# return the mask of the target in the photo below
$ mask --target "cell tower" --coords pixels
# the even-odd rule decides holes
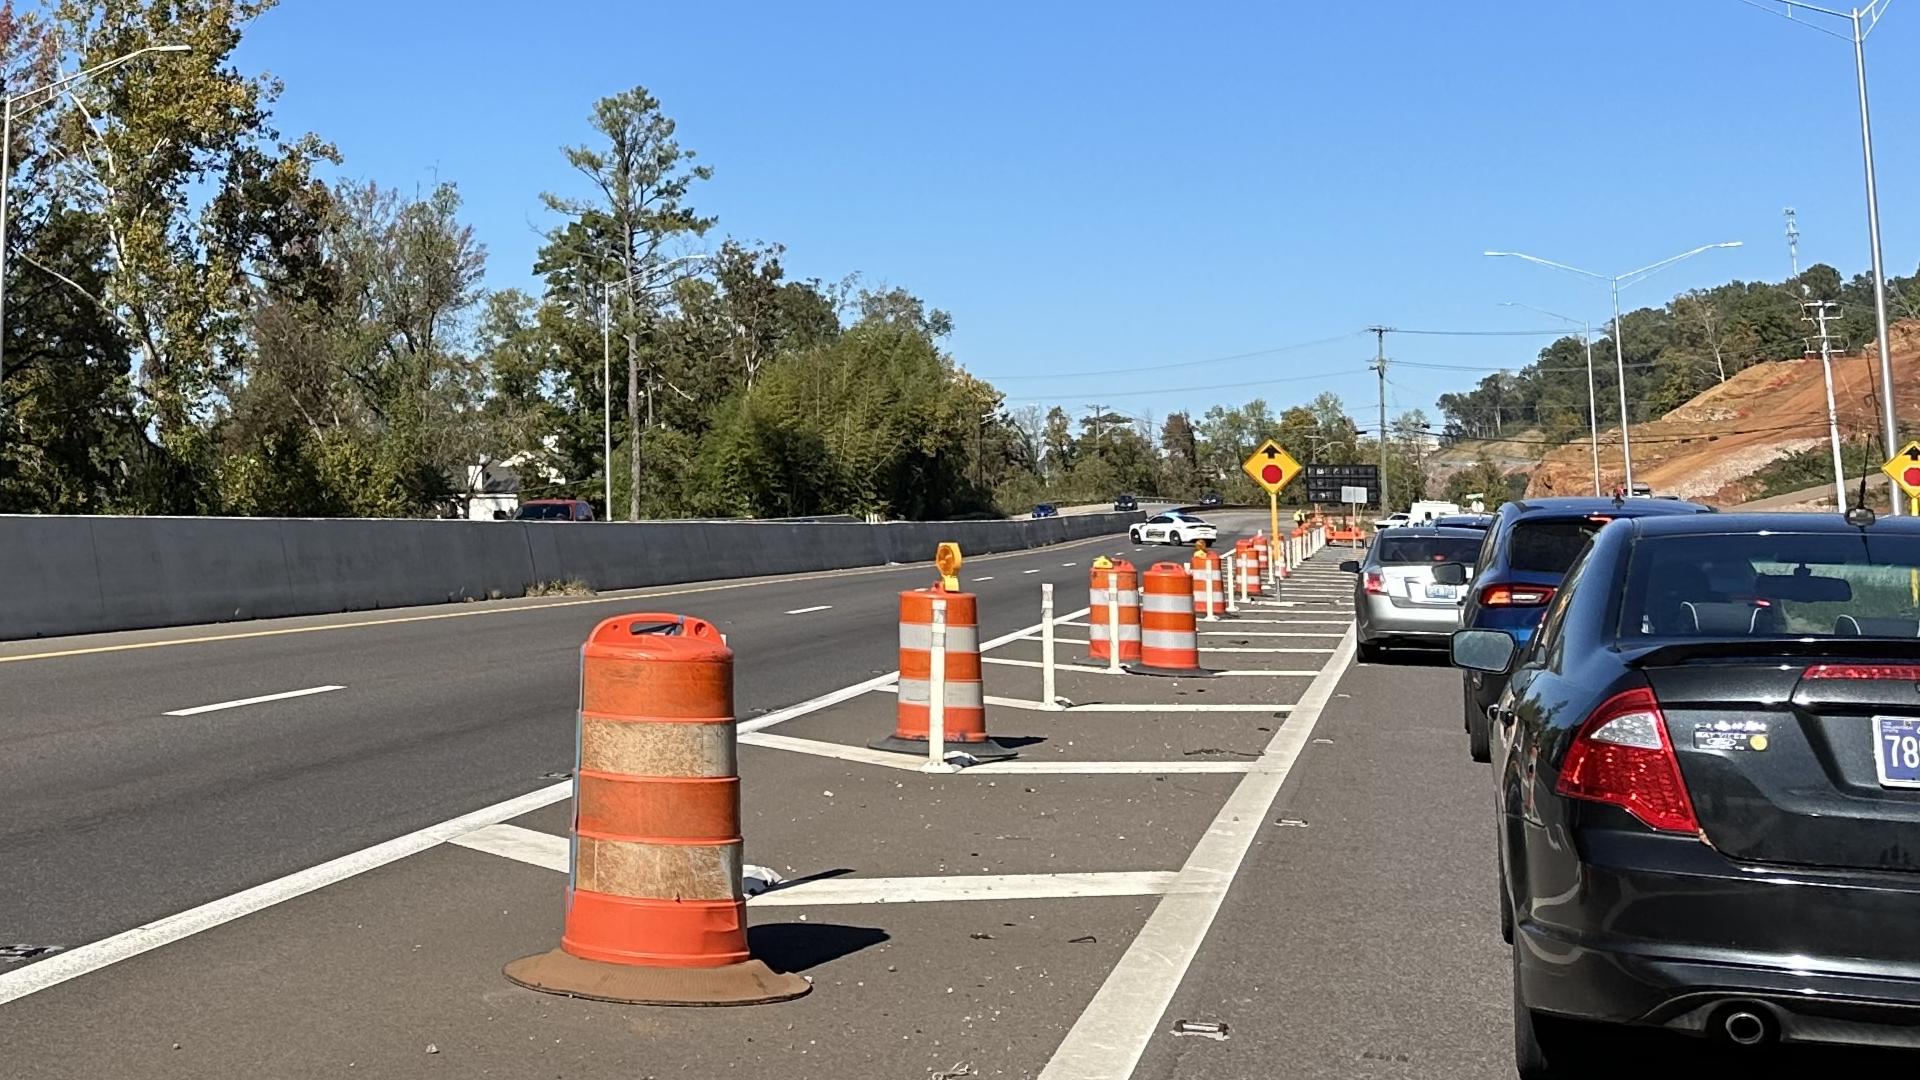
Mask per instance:
[[[1792,276],[1797,279],[1799,275],[1797,255],[1797,246],[1799,235],[1795,208],[1788,207],[1783,210],[1785,221],[1785,234],[1787,239],[1792,269]]]

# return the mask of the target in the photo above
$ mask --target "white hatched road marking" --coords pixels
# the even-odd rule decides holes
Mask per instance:
[[[173,717],[184,717],[258,704],[309,696],[346,689],[339,685],[325,685],[222,702],[171,711],[162,714]]]
[[[1250,767],[1249,761],[1217,761],[1195,760],[1167,761],[1051,761],[1014,760],[977,762],[965,768],[962,774],[987,773],[1017,773],[1027,775],[1225,774],[1246,772]],[[909,755],[857,746],[767,733],[744,734],[740,739],[741,744],[918,773],[925,760],[922,755]],[[964,744],[948,744],[948,758],[965,754]]]

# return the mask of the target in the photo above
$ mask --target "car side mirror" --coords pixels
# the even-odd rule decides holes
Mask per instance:
[[[1453,665],[1469,670],[1505,675],[1510,671],[1517,652],[1517,644],[1512,636],[1504,631],[1483,629],[1465,629],[1454,632],[1451,639],[1451,658]]]
[[[1439,584],[1451,586],[1458,586],[1465,585],[1468,580],[1467,568],[1461,563],[1440,563],[1433,567],[1432,574],[1434,581]]]
[[[1356,560],[1347,560],[1340,563],[1338,569],[1342,572],[1353,574],[1358,574],[1361,569],[1360,563]]]

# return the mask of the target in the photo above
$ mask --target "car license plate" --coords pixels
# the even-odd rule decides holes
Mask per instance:
[[[1920,788],[1920,717],[1879,716],[1874,718],[1876,745],[1876,763],[1880,784],[1887,787]]]
[[[1445,600],[1453,601],[1458,598],[1457,587],[1452,585],[1430,583],[1425,586],[1425,594],[1428,599]]]

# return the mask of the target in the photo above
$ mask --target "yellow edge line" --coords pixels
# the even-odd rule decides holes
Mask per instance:
[[[519,613],[657,597],[686,595],[842,577],[902,572],[919,568],[919,563],[894,566],[857,568],[663,591],[626,590],[617,595],[507,607],[492,607],[311,626],[280,628],[183,638],[90,647],[0,657],[0,664],[128,651],[430,621],[486,615]],[[982,562],[1109,541],[1113,538],[1103,536],[1021,551],[978,556],[972,562]]]

